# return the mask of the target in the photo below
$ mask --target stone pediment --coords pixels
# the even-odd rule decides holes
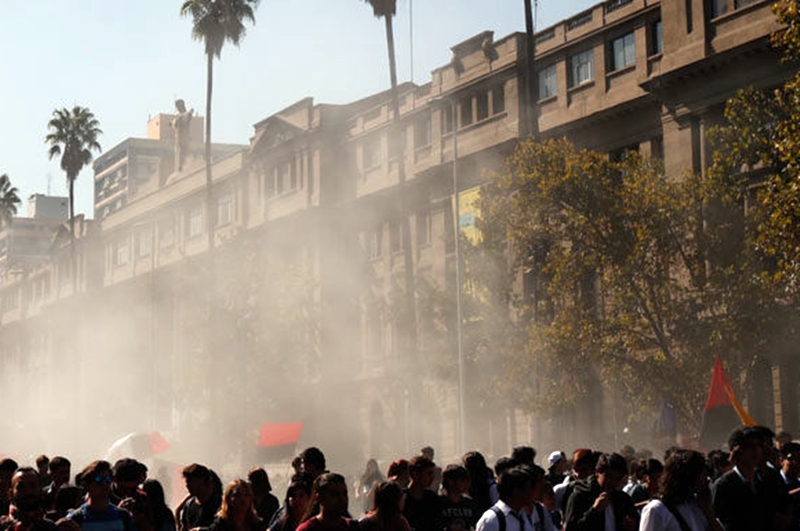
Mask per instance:
[[[305,133],[304,130],[290,123],[286,120],[277,115],[268,118],[258,130],[251,142],[250,152],[251,154],[273,149],[290,142],[295,138]]]

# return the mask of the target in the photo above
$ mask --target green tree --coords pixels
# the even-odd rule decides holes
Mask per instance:
[[[75,251],[75,229],[74,184],[81,170],[93,160],[93,152],[101,152],[101,147],[97,138],[103,133],[95,116],[88,108],[75,105],[72,109],[64,108],[54,110],[52,117],[48,124],[49,133],[45,136],[45,143],[50,145],[48,153],[50,159],[60,156],[60,167],[66,172],[68,188],[70,232],[72,241],[71,248],[71,263],[73,291],[77,291],[77,267]]]
[[[245,21],[255,22],[254,11],[260,0],[185,0],[180,9],[181,16],[190,16],[193,22],[192,37],[203,42],[207,61],[205,135],[206,199],[208,249],[210,254],[214,246],[214,226],[215,222],[212,183],[211,154],[211,115],[213,80],[213,68],[214,58],[219,58],[224,44],[229,41],[238,47],[246,32]]]
[[[746,204],[747,212],[746,240],[754,275],[758,277],[762,287],[772,292],[773,302],[796,305],[800,294],[800,235],[796,229],[800,224],[800,130],[797,126],[800,121],[800,72],[795,72],[786,82],[774,89],[760,90],[749,88],[741,91],[726,104],[724,124],[710,131],[714,150],[711,174],[728,192],[722,199],[729,204]],[[800,58],[800,16],[796,0],[780,0],[772,6],[782,29],[771,36],[774,46],[782,51],[784,61],[794,65]]]
[[[577,148],[564,139],[542,142],[524,141],[484,192],[481,200],[483,247],[490,256],[503,257],[510,247],[514,260],[513,272],[525,278],[522,291],[510,276],[495,275],[495,292],[506,293],[512,319],[526,332],[523,350],[507,349],[504,378],[516,378],[518,384],[507,385],[525,405],[572,406],[599,379],[616,388],[634,407],[651,408],[665,400],[674,403],[684,422],[695,423],[702,405],[713,352],[728,346],[724,332],[732,320],[724,304],[729,279],[720,277],[717,283],[710,282],[703,247],[701,206],[711,192],[701,178],[666,179],[660,162],[631,153],[621,161],[612,161],[605,155]],[[532,375],[540,375],[537,385],[529,385]]]
[[[14,217],[17,213],[17,208],[21,201],[18,196],[18,192],[17,188],[12,186],[9,178],[5,173],[0,176],[0,228],[11,225]]]

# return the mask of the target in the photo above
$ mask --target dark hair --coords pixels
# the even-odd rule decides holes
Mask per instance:
[[[394,461],[389,465],[387,473],[387,477],[395,477],[405,471],[409,471],[409,462],[404,459],[399,459],[401,460]]]
[[[514,467],[503,473],[498,479],[497,483],[498,493],[501,500],[508,500],[515,492],[524,488],[528,485],[533,483],[533,479],[530,473],[521,467]]]
[[[14,472],[19,468],[17,462],[10,458],[5,458],[0,461],[0,472]]]
[[[112,470],[111,464],[107,461],[103,460],[95,460],[88,465],[80,472],[79,476],[82,484],[86,486],[92,481],[94,477],[101,473],[106,472],[111,474]]]
[[[492,480],[491,471],[487,466],[484,456],[479,451],[472,451],[465,454],[462,459],[463,466],[466,468],[470,476],[470,497],[477,503],[480,512],[487,510],[492,504],[490,494],[490,481]]]
[[[325,456],[319,448],[315,447],[309,447],[301,452],[300,457],[304,464],[311,464],[320,470],[326,470],[326,463]]]
[[[520,467],[531,479],[531,481],[534,486],[544,482],[545,480],[546,471],[541,467],[537,465],[523,465]]]
[[[444,490],[449,492],[452,487],[452,484],[456,481],[465,479],[469,480],[469,473],[465,467],[455,464],[449,464],[442,473],[442,486]]]
[[[648,476],[654,476],[652,475],[663,473],[664,465],[658,460],[654,458],[646,459],[643,469],[644,474]]]
[[[595,472],[599,474],[604,474],[610,471],[616,471],[624,474],[628,474],[628,466],[627,462],[623,456],[617,453],[606,454],[604,453],[599,456],[597,463],[595,467]]]
[[[45,464],[49,465],[49,459],[47,455],[43,454],[40,455],[35,458],[35,463],[37,467],[40,467],[45,465]]]
[[[312,492],[312,480],[306,476],[302,475],[297,475],[292,478],[287,488],[284,500],[284,504],[287,508],[289,504],[288,498],[291,492],[298,490],[301,490],[310,496]],[[288,514],[288,510],[287,512],[284,514]]]
[[[400,486],[394,482],[383,481],[376,486],[375,495],[373,508],[375,516],[381,524],[381,528],[386,530],[391,528],[391,523],[399,518],[401,514],[401,501],[403,496],[403,492]]]
[[[429,454],[434,457],[435,453],[434,448],[431,446],[424,446],[424,447],[420,449],[420,454],[425,455]]]
[[[505,456],[497,459],[496,463],[495,461],[494,471],[497,476],[501,475],[505,471],[514,467],[514,461],[509,457]]]
[[[511,459],[514,461],[515,465],[532,464],[534,463],[536,455],[536,451],[533,447],[527,446],[519,446],[512,449]]]
[[[131,481],[139,479],[147,470],[145,466],[136,460],[131,458],[124,458],[115,462],[113,469],[113,475],[115,480],[120,481]]]
[[[693,490],[697,482],[698,477],[705,471],[705,459],[701,453],[691,450],[680,449],[673,452],[667,460],[664,468],[664,472],[661,480],[663,492],[662,499],[666,505],[674,507],[688,500],[694,494]]]
[[[409,470],[412,474],[416,473],[420,473],[429,468],[432,468],[436,466],[434,462],[428,458],[422,455],[418,455],[409,460]]]
[[[207,481],[211,479],[211,472],[208,468],[203,465],[197,463],[193,463],[185,467],[182,471],[182,475],[185,479],[192,478],[198,478]]]
[[[384,480],[384,478],[380,471],[377,461],[373,458],[370,458],[367,462],[364,473],[361,476],[360,481],[362,485],[368,486],[374,483],[380,482]],[[373,466],[373,470],[369,469]]]
[[[346,484],[345,479],[342,475],[335,473],[328,472],[322,474],[315,479],[312,488],[312,499],[305,514],[302,519],[303,523],[315,515],[315,510],[320,504],[321,499],[325,494],[331,485],[336,484]]]
[[[153,524],[153,529],[158,530],[163,529],[164,522],[171,522],[173,528],[175,522],[173,513],[166,504],[164,491],[163,487],[159,481],[154,479],[147,479],[142,485],[142,490],[146,493],[149,506],[152,512]]]
[[[268,474],[264,468],[257,467],[250,470],[248,474],[248,481],[252,484],[253,491],[256,496],[263,496],[272,491],[272,489]]]
[[[71,462],[67,458],[60,456],[54,456],[50,461],[49,466],[49,470],[52,474],[56,469],[63,467],[71,467]]]
[[[794,456],[800,456],[800,443],[793,442],[789,442],[782,445],[781,450],[781,458],[788,459]]]

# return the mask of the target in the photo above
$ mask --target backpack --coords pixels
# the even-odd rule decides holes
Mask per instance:
[[[490,508],[496,514],[498,521],[499,527],[499,531],[506,531],[506,519],[505,515],[501,509],[495,505]],[[535,504],[539,518],[539,521],[542,522],[543,514],[543,508],[540,504]],[[519,531],[524,531],[524,522],[520,522],[522,529]],[[522,514],[525,515],[524,511]],[[526,518],[528,516],[523,516]]]

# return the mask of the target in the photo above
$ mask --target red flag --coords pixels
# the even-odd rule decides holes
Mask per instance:
[[[737,400],[729,379],[718,356],[715,356],[715,361],[710,389],[704,412],[700,434],[700,441],[703,446],[710,449],[720,447],[726,441],[729,434],[738,426],[742,424],[752,426],[756,424],[752,417],[748,414]]]

